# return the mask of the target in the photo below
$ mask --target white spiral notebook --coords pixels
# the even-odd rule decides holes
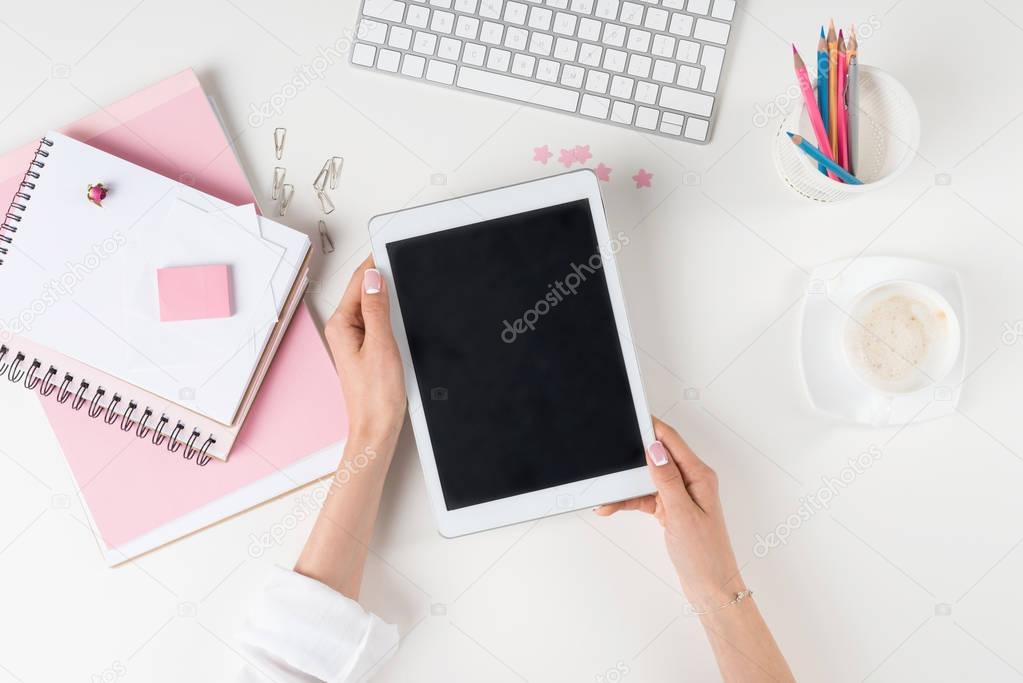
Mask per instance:
[[[184,453],[202,463],[212,456],[225,460],[307,282],[310,240],[303,234],[257,215],[253,205],[237,207],[55,132],[44,137],[0,230],[0,374],[125,430]],[[231,314],[223,318],[164,322],[160,318],[155,272],[161,267],[228,264],[231,275]],[[109,192],[99,207],[87,199],[87,187],[102,182]]]

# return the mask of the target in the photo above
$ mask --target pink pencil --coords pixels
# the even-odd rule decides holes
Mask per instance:
[[[846,92],[848,72],[848,60],[845,40],[840,29],[838,44],[838,77],[837,86],[839,111],[838,116],[838,161],[844,169],[849,170],[848,114],[846,99]]]
[[[824,125],[820,110],[818,106],[816,97],[813,92],[805,65],[794,44],[792,47],[796,74],[810,119],[820,149],[831,161],[835,160],[831,153],[831,147],[827,131]],[[827,173],[833,180],[839,180],[832,172]]]

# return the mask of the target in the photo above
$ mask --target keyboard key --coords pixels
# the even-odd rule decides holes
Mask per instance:
[[[429,0],[429,4],[433,6],[446,9],[450,9],[452,5],[452,0]]]
[[[611,81],[610,90],[610,94],[616,98],[625,99],[631,99],[632,93],[634,83],[633,79],[621,76],[613,76]]]
[[[703,120],[690,117],[687,122],[685,128],[685,137],[699,141],[706,141],[709,126],[709,122]]]
[[[725,45],[728,39],[730,28],[729,24],[700,18],[696,23],[694,33],[694,37],[700,40]]]
[[[601,18],[611,20],[615,20],[617,17],[619,9],[619,0],[597,0],[595,15]]]
[[[653,39],[651,50],[654,55],[667,58],[673,58],[675,53],[676,45],[676,39],[665,35],[656,35]]]
[[[365,0],[363,7],[363,16],[394,22],[401,22],[406,6],[404,2],[400,2],[396,0]]]
[[[517,51],[524,51],[527,44],[529,33],[526,29],[514,27],[509,27],[506,32],[504,45],[510,49]]]
[[[375,21],[363,19],[359,26],[358,37],[363,40],[383,45],[385,42],[388,25]]]
[[[492,22],[486,21],[482,24],[480,35],[480,39],[482,42],[494,45],[500,45],[502,41],[504,28],[503,25]]]
[[[645,82],[640,82],[636,84],[636,89],[635,98],[637,101],[649,104],[653,104],[656,102],[659,88],[656,84]]]
[[[577,53],[578,45],[576,41],[564,38],[558,38],[555,43],[554,54],[555,57],[564,61],[574,61]]]
[[[458,72],[457,85],[467,89],[572,112],[576,110],[580,96],[577,92],[555,86],[545,85],[539,86],[534,82],[463,66]]]
[[[454,82],[456,69],[455,65],[435,60],[429,60],[426,72],[426,79],[433,81],[450,85]]]
[[[585,94],[582,98],[579,113],[596,118],[605,119],[608,117],[610,102],[608,99],[589,94]]]
[[[440,39],[437,55],[438,57],[452,61],[457,61],[461,52],[462,42],[452,38],[444,37]]]
[[[679,135],[682,133],[682,129],[681,125],[675,124],[664,120],[664,117],[662,117],[662,121],[659,129],[661,132],[673,135]]]
[[[606,23],[604,27],[602,42],[608,45],[619,47],[623,47],[627,33],[627,29],[623,26],[610,23]]]
[[[455,0],[454,6],[457,11],[468,14],[476,13],[477,0]]]
[[[581,40],[597,41],[601,33],[601,22],[588,18],[584,18],[580,20],[578,36]]]
[[[546,57],[551,55],[553,44],[553,38],[550,34],[537,33],[535,32],[530,35],[529,52]]]
[[[687,5],[687,11],[691,13],[705,15],[709,12],[710,0],[688,0]]]
[[[577,19],[574,15],[564,12],[558,12],[555,16],[553,28],[555,33],[563,35],[574,35],[577,23]]]
[[[411,47],[412,33],[410,29],[400,26],[395,26],[390,29],[388,40],[388,45],[403,50],[407,50]]]
[[[683,125],[685,118],[683,115],[675,113],[669,112],[662,112],[662,122],[667,122],[672,123],[679,126]]]
[[[487,58],[487,68],[498,71],[506,72],[510,64],[511,53],[505,50],[493,48],[489,50]]]
[[[534,7],[530,10],[528,23],[531,28],[541,31],[546,31],[550,30],[553,14],[551,10],[541,7]]]
[[[617,73],[622,73],[625,69],[627,58],[627,53],[618,50],[606,49],[603,64],[604,68]]]
[[[574,12],[581,14],[591,14],[593,10],[594,0],[570,0],[570,9]]]
[[[568,9],[568,0],[545,0],[545,4],[550,7],[557,9]]]
[[[401,54],[395,51],[387,49],[381,49],[378,54],[377,67],[388,72],[396,73],[398,70]]]
[[[644,22],[644,26],[655,31],[666,31],[669,14],[664,10],[656,8],[650,8],[647,12]]]
[[[473,43],[467,43],[464,48],[463,56],[463,60],[465,63],[477,66],[482,66],[485,61],[486,48],[481,45]]]
[[[480,21],[473,17],[459,16],[456,22],[455,31],[455,35],[465,39],[475,39],[478,33]]]
[[[582,86],[585,71],[582,68],[574,65],[564,65],[562,72],[561,83],[567,86],[577,88]]]
[[[352,58],[353,63],[364,66],[372,66],[375,59],[376,49],[374,46],[363,43],[356,43],[353,49]]]
[[[621,7],[620,22],[634,26],[641,26],[644,8],[644,6],[631,2],[624,2]]]
[[[611,121],[628,125],[632,123],[635,110],[635,105],[625,102],[615,101],[612,106],[610,118]]]
[[[634,125],[651,130],[656,130],[659,114],[657,110],[645,107],[639,107]]]
[[[735,0],[714,0],[713,8],[711,14],[715,18],[726,21],[732,21],[736,4]]]
[[[585,86],[586,90],[606,95],[610,78],[608,74],[600,71],[591,70],[587,74]]]
[[[664,86],[661,90],[659,104],[663,107],[702,116],[710,116],[713,107],[714,99],[706,95]]]
[[[508,2],[505,7],[504,19],[509,22],[520,26],[525,24],[526,19],[529,7],[519,2]]]
[[[701,63],[704,67],[704,76],[701,89],[708,92],[716,92],[718,85],[725,53],[724,49],[713,46],[706,46],[703,51],[703,55],[701,59]]]
[[[419,31],[417,31],[415,35],[413,46],[413,51],[422,54],[429,55],[433,55],[436,47],[437,38],[435,35]]]
[[[671,9],[682,10],[684,7],[684,0],[662,0],[661,5],[664,7]]]
[[[532,77],[536,61],[536,58],[529,55],[521,54],[515,54],[512,60],[512,65],[511,70],[513,74],[527,78]]]
[[[408,25],[418,28],[426,28],[428,24],[430,11],[427,8],[418,6],[409,6],[406,21]]]
[[[603,50],[600,46],[587,44],[582,44],[579,55],[579,62],[586,65],[595,67],[600,65]]]
[[[679,61],[683,61],[696,64],[701,45],[695,42],[679,39],[676,57]]]
[[[668,29],[670,33],[680,36],[690,36],[694,22],[693,18],[687,15],[679,14],[676,13],[671,16],[669,27]]]
[[[452,32],[454,25],[454,14],[444,11],[433,11],[433,16],[431,22],[431,30],[441,33],[448,34]]]
[[[479,15],[484,18],[497,19],[501,18],[503,4],[503,0],[481,0]]]
[[[539,80],[551,83],[557,82],[560,69],[560,65],[556,62],[545,59],[540,59],[537,66],[536,77]]]
[[[627,44],[628,49],[638,52],[648,52],[651,39],[651,34],[647,31],[635,29],[630,29]]]
[[[674,63],[663,60],[656,60],[653,67],[652,78],[657,81],[671,84],[674,83],[676,67]]]
[[[678,69],[677,84],[686,88],[695,89],[699,87],[702,73],[699,68],[685,65],[680,65]]]
[[[417,78],[422,78],[424,71],[426,60],[422,57],[416,55],[406,54],[402,62],[401,69],[401,73],[405,75]]]
[[[633,54],[630,58],[627,72],[631,75],[643,78],[649,77],[652,60],[648,56]]]

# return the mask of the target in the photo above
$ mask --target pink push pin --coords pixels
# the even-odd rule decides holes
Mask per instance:
[[[101,183],[96,183],[98,184],[88,186],[87,197],[89,201],[102,208],[102,201],[106,199],[109,190]]]

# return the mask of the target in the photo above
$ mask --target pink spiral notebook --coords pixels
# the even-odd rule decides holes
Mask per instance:
[[[167,450],[108,424],[52,398],[39,398],[59,441],[108,564],[118,564],[329,474],[336,468],[347,433],[347,417],[333,364],[304,302],[298,308],[227,463],[215,460],[200,468]],[[256,201],[219,119],[194,73],[189,69],[64,128],[64,134],[238,205]],[[37,146],[35,142],[0,158],[0,196],[13,197]],[[301,431],[287,428],[302,423]]]

